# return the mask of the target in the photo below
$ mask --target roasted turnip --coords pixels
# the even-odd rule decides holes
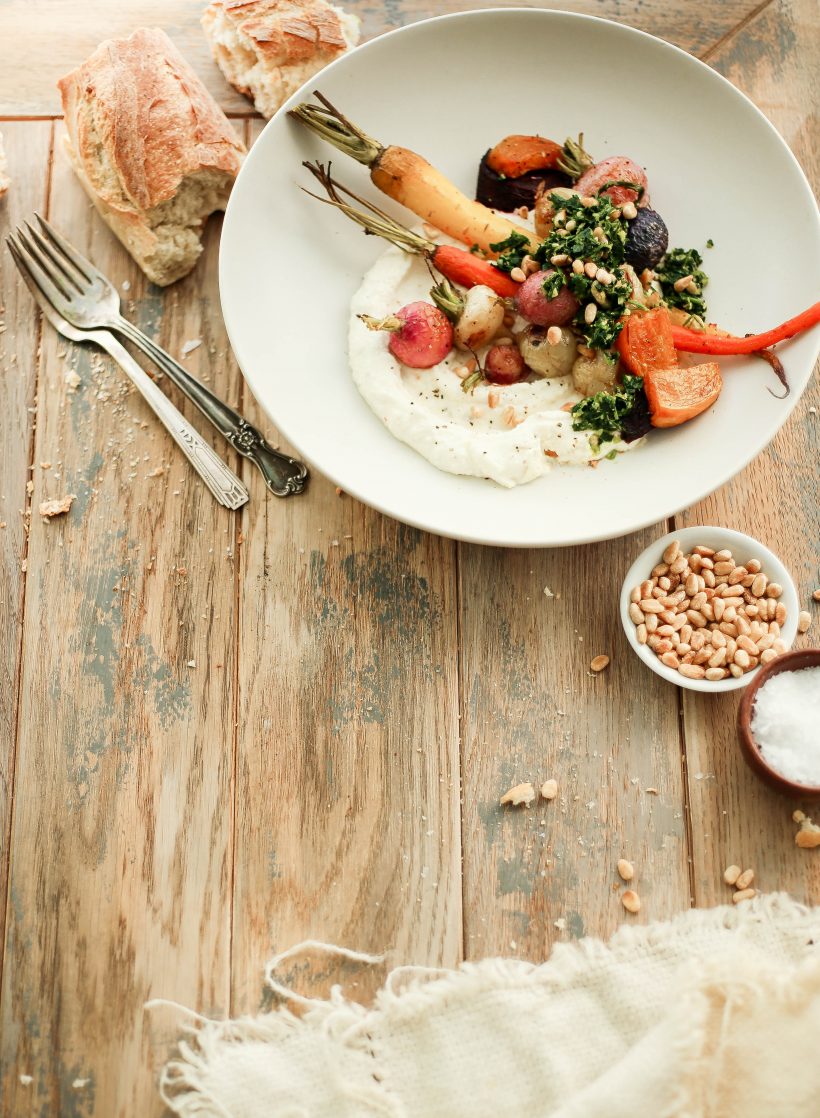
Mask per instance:
[[[555,326],[548,329],[531,325],[518,338],[519,349],[526,364],[537,375],[545,377],[558,377],[570,375],[577,353],[577,341],[572,331]]]
[[[502,325],[505,311],[504,302],[497,294],[488,287],[482,285],[471,288],[464,297],[463,308],[455,326],[455,342],[463,349],[475,350],[487,344],[495,337]]]
[[[445,358],[453,346],[453,327],[444,313],[434,305],[419,300],[400,308],[395,314],[382,319],[376,319],[368,315],[359,316],[369,329],[389,332],[388,348],[395,358],[408,367],[421,369],[433,367]]]
[[[572,374],[575,387],[585,396],[591,396],[601,391],[611,391],[617,383],[618,362],[610,360],[605,351],[593,351],[592,357],[578,356],[572,367]]]
[[[541,326],[562,325],[568,322],[578,309],[578,301],[567,286],[563,286],[554,297],[550,298],[545,294],[543,286],[545,281],[554,274],[555,268],[533,273],[522,283],[517,296],[517,303],[520,314],[531,323]]]

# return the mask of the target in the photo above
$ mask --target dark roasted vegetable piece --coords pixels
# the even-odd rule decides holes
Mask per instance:
[[[476,200],[489,207],[510,214],[523,205],[532,210],[535,204],[536,193],[541,183],[545,183],[548,190],[572,184],[569,176],[558,170],[538,170],[529,172],[515,178],[506,177],[495,172],[487,162],[489,150],[482,159],[479,166],[476,190]]]
[[[654,210],[648,208],[638,209],[637,216],[629,222],[625,250],[625,259],[638,273],[647,268],[654,268],[660,261],[668,248],[668,230],[661,216]]]

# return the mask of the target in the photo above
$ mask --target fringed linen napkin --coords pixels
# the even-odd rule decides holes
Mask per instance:
[[[257,1017],[220,1022],[199,1020],[161,1075],[161,1096],[179,1116],[246,1118],[492,1118],[523,1115],[554,1118],[815,1118],[820,1114],[820,909],[805,909],[781,894],[737,906],[686,912],[671,922],[621,928],[608,944],[592,939],[557,945],[544,965],[492,958],[448,972],[406,967],[393,971],[370,1008],[353,1003],[336,986],[327,1001],[294,997],[303,1009],[300,1017],[283,1009]],[[275,993],[295,996],[276,981],[276,968],[299,947],[269,963],[267,979]],[[347,957],[375,961],[349,951]]]

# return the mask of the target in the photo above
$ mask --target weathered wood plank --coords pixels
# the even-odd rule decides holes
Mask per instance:
[[[622,576],[634,557],[664,526],[659,527],[606,545],[538,552],[512,552],[468,546],[461,547],[461,655],[463,700],[464,892],[466,953],[473,958],[496,953],[543,960],[553,940],[590,934],[606,936],[627,917],[618,898],[616,862],[624,856],[636,865],[635,887],[644,901],[639,921],[665,918],[690,904],[676,692],[644,669],[627,645],[616,606]],[[551,777],[558,781],[559,798],[551,802],[539,799],[528,808],[500,807],[499,798],[513,785],[530,780],[536,788]],[[610,655],[611,665],[598,676],[588,669],[597,654]]]
[[[0,598],[0,973],[4,940],[9,842],[11,820],[25,577],[23,570],[27,549],[25,509],[29,502],[26,490],[31,462],[37,368],[38,319],[29,295],[17,282],[15,266],[4,245],[5,235],[34,209],[45,209],[52,125],[44,122],[28,124],[10,123],[3,126],[4,143],[14,181],[10,192],[0,207],[0,324],[0,566],[3,588]]]
[[[0,115],[36,115],[60,113],[55,81],[85,58],[103,38],[126,35],[140,26],[158,26],[165,29],[226,111],[250,114],[249,103],[226,83],[212,59],[199,22],[206,0],[144,0],[122,5],[103,0],[87,0],[85,4],[72,6],[69,20],[64,0],[1,0],[0,5],[0,72],[3,76],[3,93],[0,99]],[[698,5],[696,17],[690,4],[669,5],[665,0],[646,0],[638,5],[631,0],[565,0],[533,6],[575,11],[613,19],[646,30],[699,55],[710,48],[760,5],[746,0],[725,0],[721,3]],[[465,8],[461,0],[439,0],[438,4],[419,0],[392,0],[384,5],[365,0],[350,0],[344,6],[361,17],[364,40],[406,23]],[[498,7],[498,0],[481,0],[473,7]],[[27,50],[20,50],[20,43],[26,42]]]
[[[307,497],[281,502],[265,494],[260,478],[250,477],[252,499],[245,512],[240,613],[242,652],[239,669],[236,884],[234,902],[233,1009],[243,1013],[258,1007],[263,963],[273,952],[310,937],[376,951],[394,949],[401,961],[454,964],[461,952],[461,914],[454,544],[404,527],[337,493],[324,478],[313,476]],[[246,389],[244,410],[268,426]]]
[[[164,995],[215,1013],[227,1009],[229,985],[234,685],[236,648],[234,514],[219,508],[119,372],[102,356],[68,345],[45,328],[34,461],[52,464],[35,470],[32,503],[68,492],[78,495],[68,517],[46,524],[35,514],[31,530],[24,638],[16,793],[11,853],[10,910],[4,977],[1,1096],[9,1114],[148,1115],[160,1112],[152,1064],[151,1023],[142,1010],[146,997]],[[164,298],[144,283],[129,258],[95,215],[62,157],[55,160],[50,204],[52,220],[118,283],[128,282],[131,314],[164,340],[203,337],[208,340],[187,360],[229,398],[236,395],[238,371],[226,357],[216,299],[217,226],[210,228],[205,256],[196,273]],[[66,371],[75,370],[82,382],[73,392],[66,382]]]
[[[765,788],[747,769],[738,751],[735,724],[739,696],[703,697],[687,691],[684,706],[693,843],[694,891],[698,905],[727,902],[731,893],[722,880],[723,869],[732,862],[755,868],[758,887],[764,891],[783,889],[814,904],[820,899],[820,859],[794,846],[791,813],[797,805]],[[817,464],[820,454],[820,384],[817,374],[789,420],[768,449],[732,481],[681,518],[681,524],[725,524],[747,532],[771,546],[796,578],[803,607],[814,613],[813,629],[798,641],[803,646],[820,644],[820,610],[810,594],[820,583],[820,487]],[[751,97],[779,129],[802,164],[816,190],[820,184],[820,154],[810,106],[817,104],[820,93],[816,56],[806,45],[819,42],[820,14],[811,0],[777,0],[713,57],[712,64]]]

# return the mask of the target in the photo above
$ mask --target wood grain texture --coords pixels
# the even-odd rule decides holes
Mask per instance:
[[[251,501],[244,511],[240,619],[243,653],[240,660],[233,1010],[243,1013],[258,1007],[263,964],[272,953],[311,936],[424,964],[454,964],[461,954],[461,917],[455,585],[455,544],[397,524],[337,492],[329,481],[314,475],[306,499],[278,501],[266,494],[259,477],[250,477]],[[243,410],[264,428],[267,423],[247,390]],[[301,986],[323,981],[321,974],[301,978]]]
[[[34,472],[33,507],[46,497],[77,494],[69,516],[46,524],[35,514],[31,527],[6,957],[2,1002],[3,1040],[1,1093],[7,1113],[126,1116],[158,1113],[151,1027],[142,1004],[154,994],[224,1013],[229,992],[236,569],[234,554],[235,515],[219,507],[117,369],[88,348],[73,347],[45,329],[34,461],[52,463]],[[216,227],[210,229],[204,263],[163,303],[93,212],[62,157],[55,160],[50,203],[52,220],[117,283],[128,281],[131,315],[178,349],[180,337],[206,339],[188,360],[228,398],[235,396],[238,374],[231,360],[214,361],[208,342],[225,351],[216,304]],[[83,382],[72,392],[66,382],[66,371],[75,370]],[[173,334],[163,326],[173,306]]]
[[[623,921],[660,919],[689,905],[689,884],[676,690],[645,671],[627,644],[616,607],[622,574],[640,550],[665,529],[661,526],[607,545],[549,551],[515,552],[469,546],[460,548],[464,833],[464,895],[466,952],[473,958],[495,953],[542,960],[554,940],[609,934]],[[529,808],[500,806],[499,799],[512,785],[531,780],[537,791],[546,779],[557,779],[560,797],[550,803],[539,798]],[[644,902],[640,917],[627,916],[620,902],[616,862],[624,856],[636,865],[635,887]],[[610,666],[597,676],[588,668],[594,655],[610,655]]]
[[[61,110],[55,84],[57,79],[80,63],[105,38],[127,35],[140,26],[157,26],[165,29],[226,112],[252,115],[250,103],[228,85],[214,63],[199,22],[206,0],[135,0],[125,5],[106,0],[87,0],[81,5],[66,5],[66,0],[0,0],[0,116],[59,114]],[[698,54],[709,49],[760,5],[744,0],[725,0],[705,5],[686,2],[671,6],[664,0],[564,0],[560,3],[531,4],[526,6],[563,9],[614,19],[646,30]],[[440,0],[436,4],[419,0],[390,0],[382,5],[369,0],[348,0],[344,7],[362,17],[362,39],[370,39],[390,29],[428,17],[465,9],[460,0]],[[471,7],[521,6],[496,0],[482,0]],[[28,43],[25,52],[19,49],[20,42]]]
[[[25,487],[30,477],[37,369],[38,319],[27,291],[18,284],[14,263],[3,245],[0,254],[0,564],[2,587],[0,594],[0,945],[4,942],[10,830],[11,823],[25,575],[23,569],[28,551],[26,509],[30,501]],[[53,125],[43,122],[34,124],[7,123],[3,128],[4,145],[14,180],[12,189],[0,206],[0,246],[8,232],[33,209],[45,210]]]
[[[798,806],[810,811],[810,805],[793,803],[764,787],[745,767],[736,742],[737,693],[710,699],[687,691],[684,706],[693,846],[694,892],[699,906],[726,902],[731,892],[722,882],[722,870],[731,862],[755,868],[757,887],[766,892],[782,888],[811,903],[820,902],[820,859],[794,846],[791,813]],[[820,583],[820,387],[816,372],[812,383],[770,447],[732,481],[679,519],[681,524],[724,524],[754,535],[776,552],[796,579],[802,607],[814,613],[813,627],[794,647],[820,644],[820,608],[810,595]],[[792,147],[816,191],[820,183],[817,110],[820,99],[817,59],[820,42],[820,12],[812,0],[777,0],[711,58],[711,63],[758,103]],[[781,356],[788,371],[788,348],[783,346]]]

